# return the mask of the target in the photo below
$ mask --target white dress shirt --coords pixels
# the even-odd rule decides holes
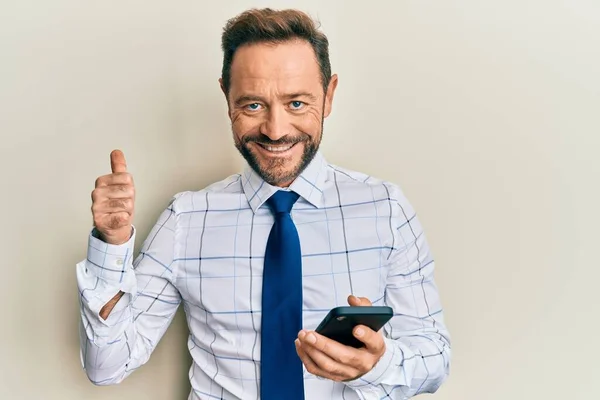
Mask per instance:
[[[82,318],[81,349],[82,364],[90,380],[99,385],[117,384],[145,363],[170,324],[179,305],[183,303],[190,333],[188,345],[193,361],[189,375],[192,389],[188,399],[259,399],[261,329],[261,300],[263,259],[268,237],[274,218],[265,202],[278,188],[271,186],[248,167],[240,174],[231,176],[202,190],[178,193],[159,218],[133,262],[134,236],[124,245],[109,245],[90,234],[87,259],[76,265]],[[317,377],[304,370],[305,399],[406,399],[417,394],[435,392],[449,374],[450,343],[434,278],[434,262],[421,226],[413,210],[398,186],[328,164],[319,153],[289,189],[301,195],[291,213],[299,234],[302,252],[303,298],[303,328],[314,330],[331,308],[346,305],[349,294],[367,297],[375,304],[393,307],[394,315],[383,331],[387,351],[370,372],[358,379],[341,383]],[[126,293],[105,321],[98,312],[120,290]]]

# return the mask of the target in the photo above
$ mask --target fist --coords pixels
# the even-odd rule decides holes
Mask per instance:
[[[127,167],[124,155],[120,150],[114,150],[110,156],[112,173],[98,178],[95,183],[95,188],[92,192],[92,205],[93,223],[96,229],[100,234],[100,239],[107,243],[116,245],[126,243],[131,237],[134,208],[135,190],[132,176],[127,171]]]

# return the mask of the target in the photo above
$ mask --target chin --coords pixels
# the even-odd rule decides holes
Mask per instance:
[[[299,148],[295,149],[289,156],[279,156],[269,157],[254,149],[247,145],[236,144],[237,149],[246,160],[251,168],[266,182],[274,186],[286,186],[292,183],[302,172],[314,157],[318,149],[318,146],[312,146],[302,143]]]
[[[289,184],[299,176],[300,160],[285,160],[285,165],[278,165],[271,162],[261,162],[259,165],[259,171],[257,171],[262,178],[268,183],[276,186],[284,184]]]

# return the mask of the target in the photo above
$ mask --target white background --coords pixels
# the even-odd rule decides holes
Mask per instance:
[[[0,398],[5,399],[185,399],[189,389],[185,322],[180,313],[149,362],[119,386],[99,389],[88,382],[79,364],[78,305],[74,265],[84,257],[91,222],[90,195],[96,177],[110,172],[109,151],[121,147],[137,183],[138,246],[173,193],[202,187],[239,170],[242,162],[233,146],[225,106],[217,81],[221,66],[220,36],[225,20],[252,6],[297,7],[319,19],[331,43],[332,66],[340,79],[332,116],[327,120],[322,150],[330,162],[399,183],[420,215],[437,260],[437,279],[454,345],[451,378],[433,398],[440,400],[600,399],[598,328],[598,253],[600,146],[600,4],[597,0],[411,1],[114,1],[3,1],[0,11],[0,204],[3,221],[0,236]]]

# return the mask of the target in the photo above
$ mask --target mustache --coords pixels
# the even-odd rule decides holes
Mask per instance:
[[[246,136],[242,139],[242,143],[245,144],[253,142],[262,145],[273,146],[282,145],[295,144],[301,142],[306,142],[310,141],[310,136],[306,134],[302,135],[292,136],[287,135],[277,140],[273,140],[264,134],[260,134],[255,136]]]

